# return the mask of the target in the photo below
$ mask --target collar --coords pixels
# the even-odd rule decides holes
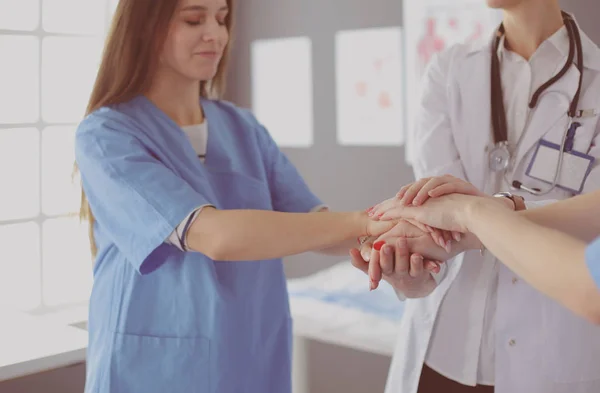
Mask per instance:
[[[580,33],[584,58],[584,68],[591,69],[600,72],[600,49],[581,29],[575,18],[573,17],[574,20]],[[569,46],[568,34],[565,26],[562,27],[544,42],[553,45],[564,57],[568,56]],[[470,47],[468,51],[469,55],[481,52],[490,53],[494,39],[495,41],[497,29],[495,28],[492,32],[489,39],[482,43]],[[502,37],[498,50],[498,54],[500,58],[506,50],[504,44],[504,37]]]

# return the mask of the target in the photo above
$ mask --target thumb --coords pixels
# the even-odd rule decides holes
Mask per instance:
[[[356,268],[362,271],[363,273],[368,274],[369,263],[364,260],[361,255],[359,250],[353,247],[350,251],[351,261],[352,265]]]

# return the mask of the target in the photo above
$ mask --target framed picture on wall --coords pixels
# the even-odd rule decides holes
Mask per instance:
[[[404,142],[403,127],[404,122],[403,115],[402,54],[402,33],[400,27],[383,27],[353,30],[338,31],[335,37],[337,142],[343,146],[399,146]]]
[[[406,158],[408,163],[412,163],[412,144],[416,113],[418,106],[421,89],[422,78],[427,66],[434,55],[458,43],[466,43],[474,45],[483,45],[490,40],[494,29],[499,25],[502,16],[500,11],[488,8],[485,0],[403,0],[403,14],[405,34],[405,62],[406,100]]]

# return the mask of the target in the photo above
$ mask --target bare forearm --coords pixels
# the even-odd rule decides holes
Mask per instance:
[[[285,213],[255,210],[218,210],[209,208],[203,210],[188,231],[187,242],[192,250],[201,252],[216,260],[240,261],[245,260],[258,260],[276,258],[313,250],[321,250],[360,236],[365,232],[367,216],[361,213],[316,212],[312,213]]]
[[[590,242],[600,234],[600,220],[595,218],[600,217],[600,191],[591,193],[571,198],[542,207],[520,212],[520,215],[537,224],[550,228],[556,229],[579,239],[587,243]]]
[[[585,242],[551,228],[540,225],[488,203],[476,203],[469,211],[468,228],[486,247],[491,252],[518,275],[540,291],[560,302],[582,316],[599,315],[600,295],[590,275],[585,262]]]

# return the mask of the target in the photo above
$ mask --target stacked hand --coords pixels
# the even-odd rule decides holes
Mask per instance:
[[[353,265],[369,274],[371,289],[375,289],[382,278],[408,297],[420,297],[428,295],[437,286],[431,274],[439,272],[440,264],[469,248],[461,240],[468,231],[468,223],[469,209],[486,195],[469,183],[451,176],[443,176],[423,179],[403,187],[397,195],[369,209],[369,214],[374,221],[382,222],[401,219],[397,225],[376,239],[364,243],[360,251],[355,249],[351,251]],[[493,198],[499,203],[513,203],[505,198]]]

